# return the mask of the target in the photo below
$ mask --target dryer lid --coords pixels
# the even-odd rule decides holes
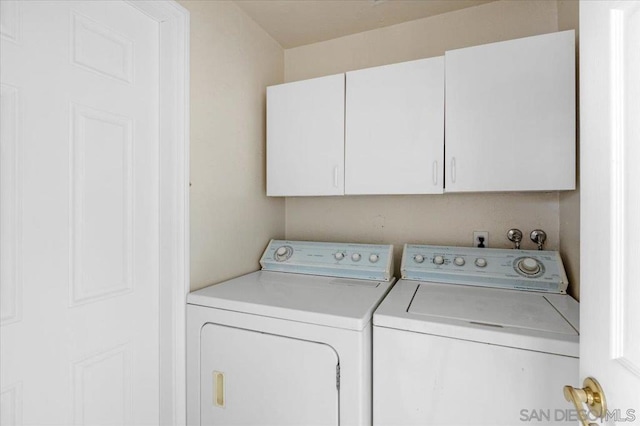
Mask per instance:
[[[203,306],[269,317],[359,331],[365,328],[371,320],[373,312],[389,289],[393,282],[363,280],[346,278],[338,278],[266,271],[258,271],[190,293],[187,298],[187,304]]]

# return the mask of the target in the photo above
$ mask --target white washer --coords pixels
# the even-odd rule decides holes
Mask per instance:
[[[374,425],[460,425],[575,424],[577,420],[573,407],[563,399],[563,385],[578,382],[579,332],[579,304],[566,294],[567,280],[558,252],[405,245],[401,267],[402,277],[374,313]]]
[[[392,271],[393,247],[389,245],[374,245],[283,241],[271,240],[261,260],[262,270],[190,293],[187,299],[187,421],[190,425],[371,425],[372,313],[393,285]]]

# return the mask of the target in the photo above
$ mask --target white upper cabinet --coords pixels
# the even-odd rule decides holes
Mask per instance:
[[[575,189],[575,43],[574,30],[467,48],[446,52],[446,141],[445,192],[488,191],[564,190]]]
[[[430,194],[443,192],[444,128],[444,56],[348,72],[346,79],[345,176],[345,194]]]
[[[341,74],[274,86],[267,87],[267,195],[275,196],[344,195],[344,109],[345,75]]]
[[[444,56],[348,72],[343,74],[267,87],[267,196],[301,196],[379,194],[434,194],[446,192],[531,191],[575,190],[576,158],[575,127],[575,31],[567,31],[449,51]]]

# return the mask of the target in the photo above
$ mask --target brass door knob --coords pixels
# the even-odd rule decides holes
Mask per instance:
[[[586,404],[589,412],[593,414],[597,418],[603,418],[606,411],[606,401],[604,392],[597,380],[591,377],[588,377],[584,380],[582,389],[577,389],[571,386],[564,386],[564,395],[566,400],[573,403],[578,413],[578,415],[583,426],[596,426],[596,423],[590,423],[582,404]]]

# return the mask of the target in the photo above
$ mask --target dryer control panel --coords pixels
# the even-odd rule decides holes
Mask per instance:
[[[393,273],[393,245],[383,245],[317,242],[279,240],[271,240],[260,261],[263,270],[325,276],[383,281],[390,281]]]
[[[401,267],[401,274],[403,279],[434,282],[537,291],[556,293],[566,293],[568,281],[559,253],[555,251],[520,250],[439,246],[406,244],[404,248]]]

